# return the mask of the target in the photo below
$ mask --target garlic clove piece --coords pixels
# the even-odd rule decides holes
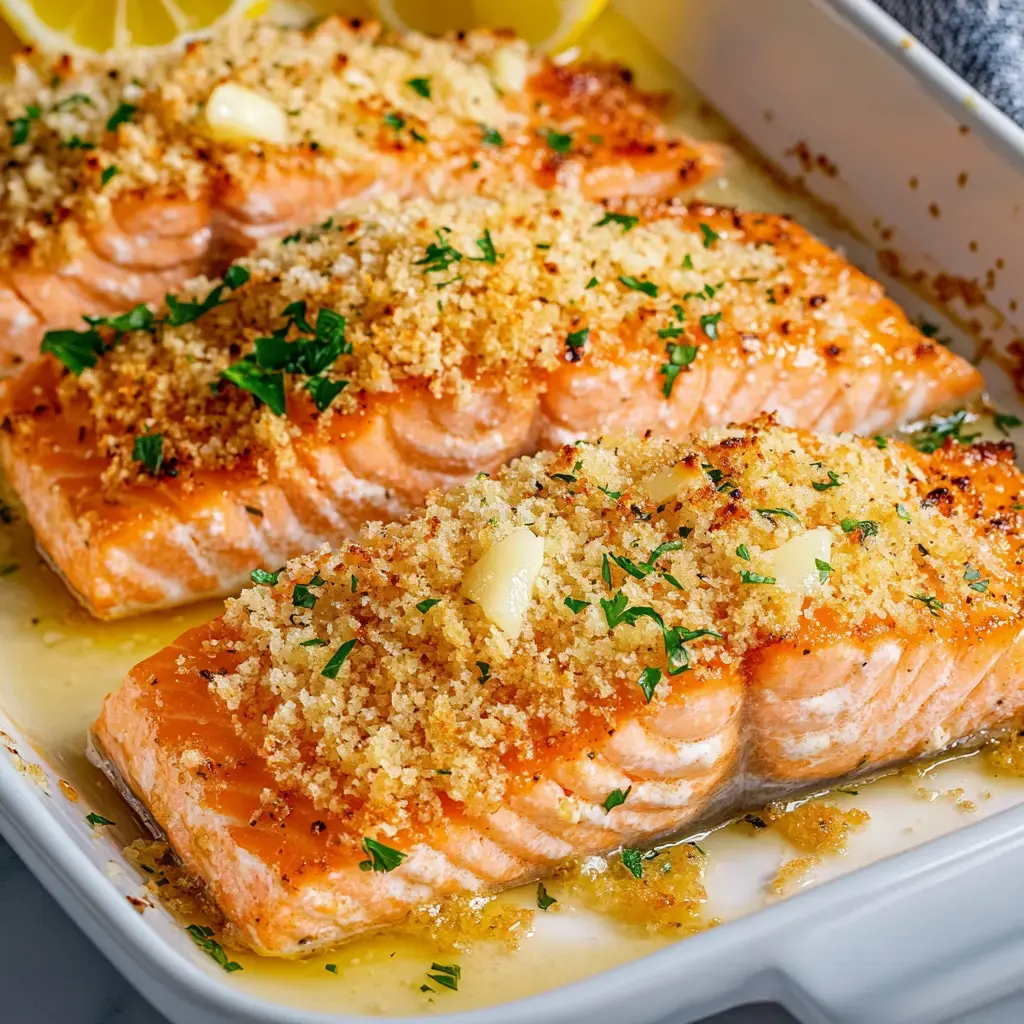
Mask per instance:
[[[258,141],[283,144],[289,142],[289,133],[287,115],[277,104],[251,89],[234,83],[222,83],[209,94],[204,110],[207,134],[216,141]]]
[[[510,639],[516,639],[520,635],[527,610],[532,599],[535,582],[543,563],[545,541],[523,526],[496,543],[467,571],[461,587],[462,595],[479,606],[486,617]]]

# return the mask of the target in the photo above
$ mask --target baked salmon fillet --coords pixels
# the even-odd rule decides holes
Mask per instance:
[[[217,273],[258,239],[287,233],[326,216],[354,197],[386,187],[410,195],[443,189],[469,192],[510,181],[573,188],[593,197],[638,193],[674,194],[691,187],[719,164],[716,152],[666,129],[662,117],[666,97],[640,92],[625,68],[594,62],[557,65],[532,53],[510,33],[474,32],[443,40],[384,34],[376,24],[330,17],[307,31],[241,19],[184,49],[100,59],[30,52],[20,58],[13,87],[5,87],[0,102],[8,128],[0,133],[4,176],[0,191],[0,368],[34,357],[44,328],[74,324],[82,314],[109,315],[156,301],[197,273]]]
[[[832,777],[922,755],[1000,726],[1024,708],[1021,476],[1008,443],[923,454],[896,441],[827,437],[775,426],[769,417],[748,428],[709,431],[685,445],[657,439],[574,445],[523,460],[430,501],[400,523],[368,523],[354,541],[294,560],[227,604],[226,612],[136,667],[105,704],[94,731],[109,770],[144,803],[190,871],[202,876],[240,941],[263,953],[295,955],[401,919],[410,909],[457,891],[488,892],[542,876],[565,859],[641,846],[694,824]]]
[[[453,202],[380,200],[362,211],[235,264],[221,282],[198,280],[155,317],[144,306],[79,331],[52,331],[43,346],[52,354],[9,382],[0,404],[0,455],[46,554],[91,611],[106,618],[238,591],[255,563],[270,569],[324,541],[338,543],[369,518],[393,519],[420,503],[429,489],[449,487],[524,453],[627,429],[682,439],[696,429],[775,410],[784,424],[872,433],[978,391],[981,381],[976,369],[919,333],[877,284],[787,219],[659,199],[607,206],[554,190],[516,189],[493,199],[471,196]]]

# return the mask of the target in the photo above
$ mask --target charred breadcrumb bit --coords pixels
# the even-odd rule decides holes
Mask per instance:
[[[90,421],[89,442],[110,459],[104,481],[110,490],[128,481],[151,487],[156,481],[132,455],[137,435],[161,435],[163,463],[185,482],[194,471],[240,466],[264,476],[296,459],[296,446],[358,429],[359,414],[412,388],[426,388],[436,399],[462,404],[498,380],[509,401],[532,401],[570,356],[597,371],[619,365],[627,338],[632,359],[662,362],[684,348],[688,355],[673,370],[672,394],[683,399],[710,346],[740,366],[758,360],[815,361],[824,339],[841,336],[849,357],[918,335],[894,305],[880,328],[855,298],[852,308],[834,300],[820,320],[805,316],[803,294],[848,279],[886,304],[878,287],[784,217],[746,215],[702,204],[650,200],[625,203],[639,221],[627,232],[596,226],[607,207],[564,191],[517,187],[492,198],[469,197],[449,202],[384,198],[333,220],[329,226],[294,244],[270,244],[235,266],[248,270],[248,280],[223,295],[223,303],[181,327],[164,324],[126,334],[90,369],[61,381],[60,400]],[[287,328],[293,303],[305,303],[304,317],[287,331],[291,342],[325,310],[344,317],[347,347],[327,371],[332,380],[348,382],[323,413],[314,409],[302,375],[285,375],[288,415],[281,416],[220,375],[252,354],[256,340]],[[180,290],[179,299],[201,301],[215,284],[199,278]],[[656,295],[619,286],[620,276],[637,276],[657,287]],[[470,257],[485,236],[502,256],[493,262]],[[788,283],[774,306],[766,307],[763,288],[769,282]],[[714,224],[717,240],[708,250],[700,244],[702,225]],[[567,350],[566,340],[586,332],[586,346]],[[31,428],[31,414],[14,418],[14,429]],[[550,248],[538,253],[537,237],[551,238]],[[700,326],[714,318],[714,337]],[[783,336],[781,323],[799,324]],[[438,283],[446,284],[439,309]]]
[[[653,438],[579,445],[515,461],[493,477],[478,478],[449,494],[433,494],[424,508],[397,524],[366,524],[355,541],[291,561],[276,587],[254,587],[228,603],[224,628],[245,657],[234,671],[208,680],[243,732],[250,720],[262,723],[255,741],[283,789],[303,791],[318,805],[373,827],[382,823],[393,829],[442,819],[442,795],[484,812],[499,806],[520,765],[557,755],[564,741],[585,748],[646,703],[637,680],[648,667],[665,673],[650,699],[655,708],[714,672],[739,668],[748,653],[789,637],[805,646],[878,627],[906,637],[927,629],[954,638],[1020,617],[1022,600],[1016,565],[1020,533],[988,527],[987,492],[968,487],[947,510],[928,507],[923,499],[944,476],[972,465],[972,477],[982,488],[987,467],[1004,472],[1013,457],[1008,445],[922,454],[894,440],[883,451],[870,439],[820,437],[779,427],[767,418],[748,428],[709,431],[687,446]],[[495,543],[524,526],[544,540],[543,562],[519,638],[512,642],[459,592],[466,573]],[[736,547],[744,544],[753,570],[768,570],[771,553],[790,539],[820,527],[831,533],[830,574],[805,594],[780,585],[744,586],[736,570]],[[693,485],[656,506],[640,482],[682,462]],[[654,609],[667,629],[696,631],[684,644],[691,672],[669,672],[666,635],[654,617],[626,613],[629,608]],[[308,619],[293,620],[292,588],[315,573],[324,580]],[[961,565],[981,552],[990,585],[984,594],[963,586]],[[937,620],[909,597],[925,587],[942,598],[945,614]],[[849,516],[877,521],[879,530],[866,538],[843,531],[841,522]],[[821,463],[857,485],[816,490]],[[334,678],[322,673],[332,653],[352,639],[351,652]],[[571,471],[575,484],[537,489],[536,481]],[[416,607],[429,592],[442,600],[425,616]],[[784,507],[794,515],[763,517],[756,509]],[[911,524],[895,513],[900,503],[914,511]],[[735,482],[737,491],[721,492],[721,474]],[[328,639],[324,647],[305,646],[311,636]],[[916,554],[922,541],[933,554],[926,560]],[[353,571],[360,577],[358,594],[349,585]]]

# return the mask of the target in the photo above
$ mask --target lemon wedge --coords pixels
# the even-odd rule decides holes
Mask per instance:
[[[531,44],[547,52],[557,52],[572,45],[606,5],[607,0],[518,0],[513,5],[504,0],[448,0],[442,4],[434,0],[374,0],[378,17],[390,28],[401,31],[412,30],[433,34],[473,27],[505,27],[514,29]]]
[[[67,51],[104,51],[132,46],[159,47],[173,43],[180,36],[205,30],[226,17],[257,13],[266,7],[266,0],[0,0],[0,13],[23,42],[48,50]]]

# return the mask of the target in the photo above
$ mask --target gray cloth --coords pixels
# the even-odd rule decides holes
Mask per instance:
[[[876,0],[881,7],[903,24],[906,29],[969,83],[1019,124],[1024,125],[1024,0]]]

